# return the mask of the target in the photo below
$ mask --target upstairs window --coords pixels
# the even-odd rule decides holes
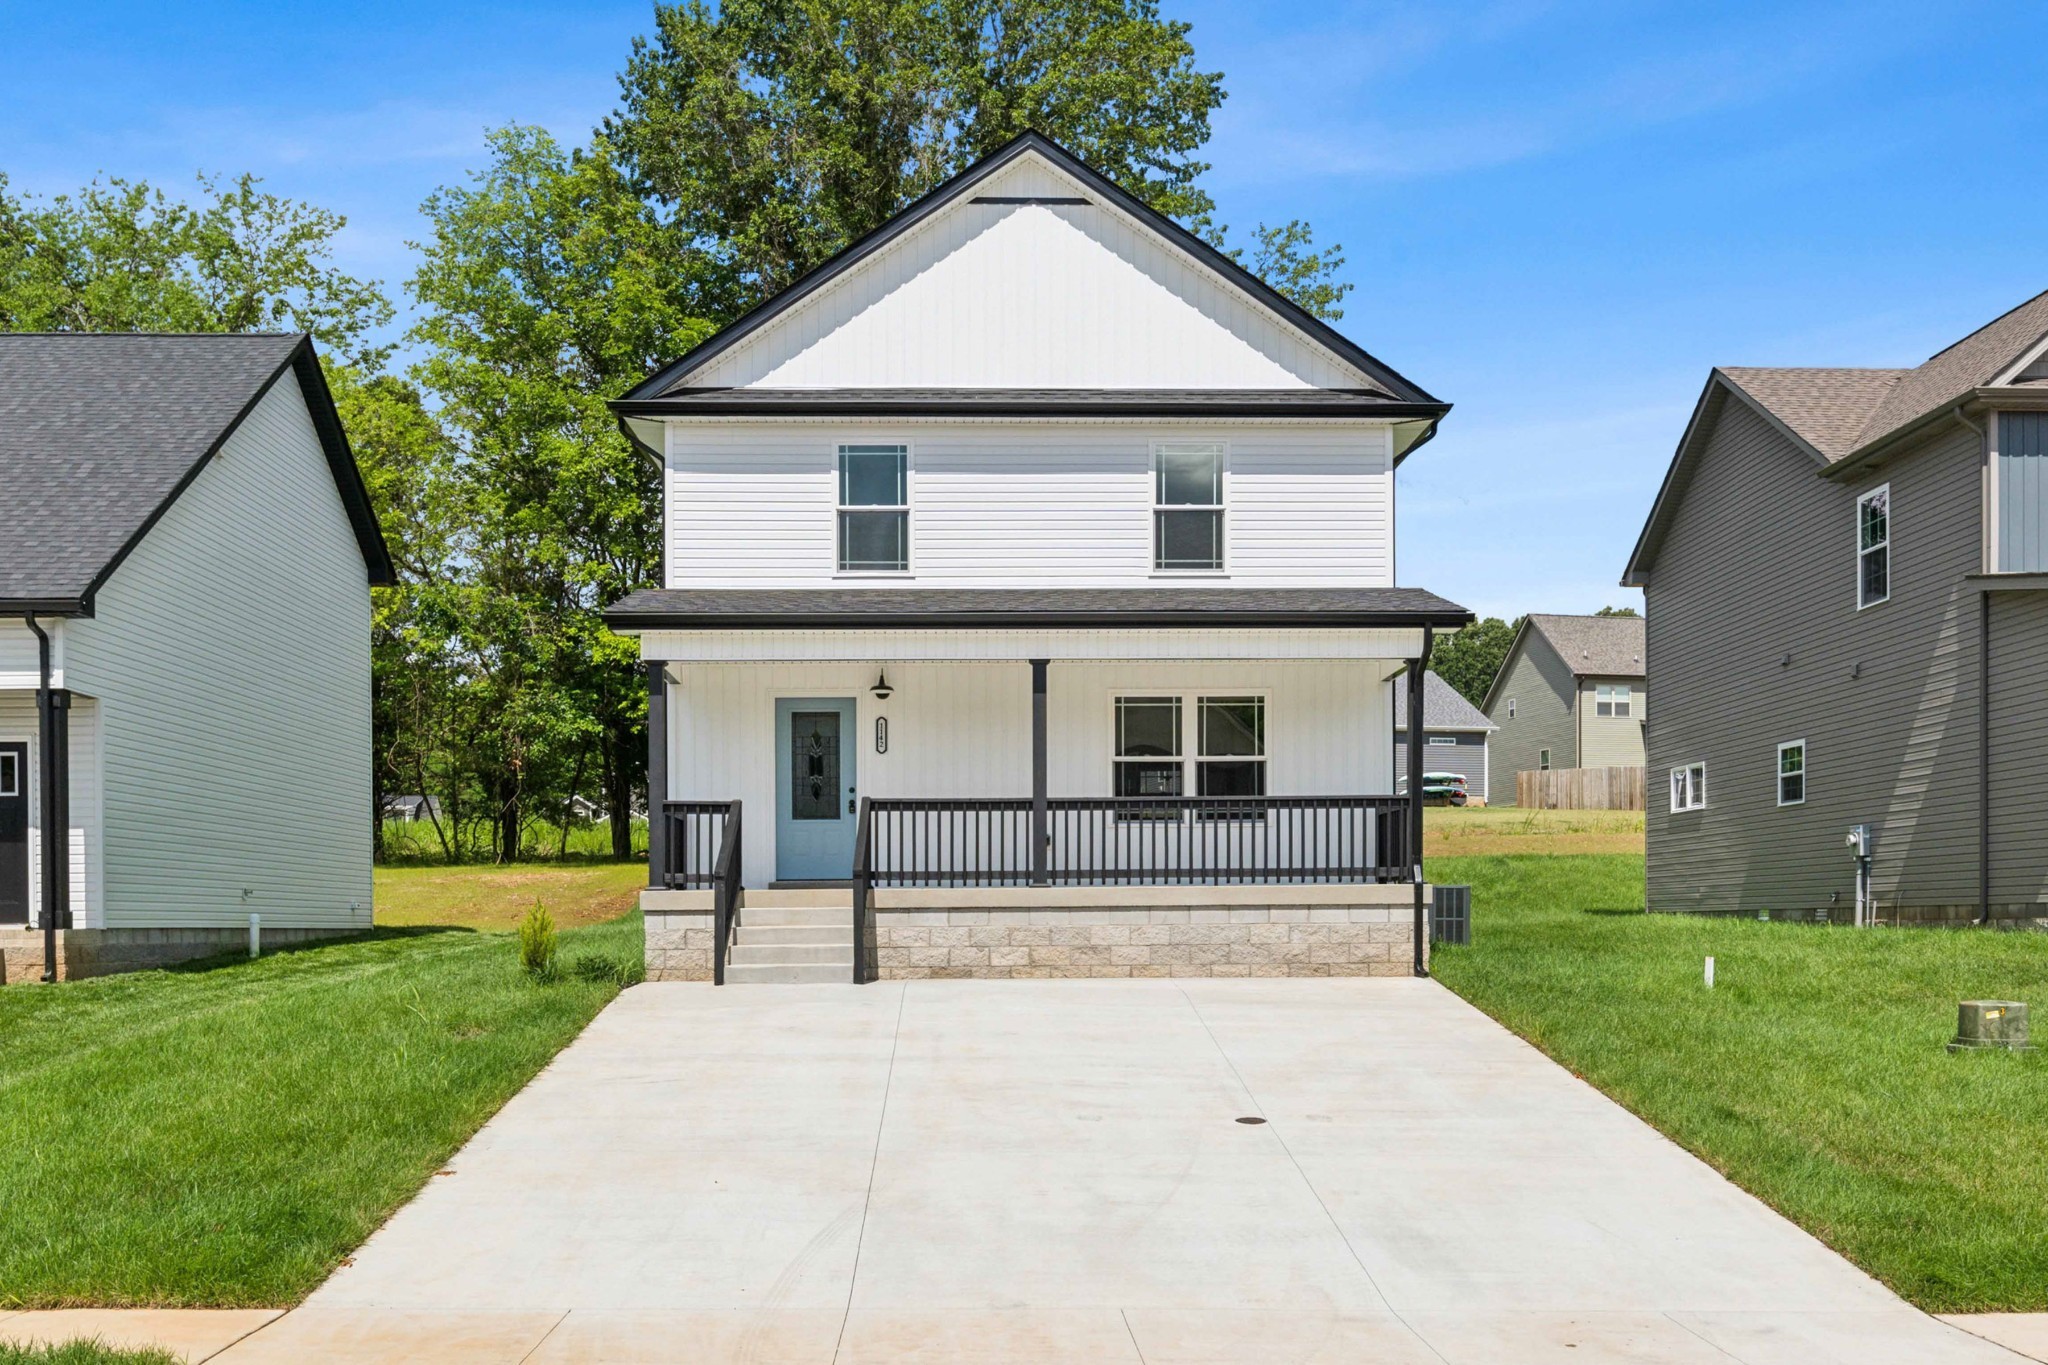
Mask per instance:
[[[1600,717],[1628,718],[1632,712],[1632,687],[1627,684],[1597,684],[1596,689],[1596,715]]]
[[[1703,809],[1706,804],[1706,779],[1704,762],[1670,769],[1670,811],[1677,812]]]
[[[1164,572],[1216,572],[1224,569],[1223,446],[1218,443],[1163,443],[1155,446],[1154,511],[1154,570]]]
[[[838,567],[841,572],[904,572],[908,570],[908,546],[907,447],[902,445],[840,445],[838,452]]]
[[[1804,740],[1779,744],[1777,751],[1777,805],[1782,806],[1802,804],[1805,799],[1806,758]]]
[[[1517,704],[1515,698],[1511,697],[1506,700],[1506,715],[1508,719],[1514,719],[1516,714]]]
[[[1885,602],[1889,596],[1889,487],[1885,484],[1859,497],[1856,506],[1858,558],[1858,609]]]

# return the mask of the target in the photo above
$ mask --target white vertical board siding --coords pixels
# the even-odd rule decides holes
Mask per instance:
[[[1267,586],[1392,586],[1394,491],[1391,433],[1385,426],[1329,423],[970,423],[682,422],[671,423],[667,445],[668,571],[669,587],[721,588],[892,585],[986,587],[1013,585],[1025,574],[1034,587],[1167,586],[1190,577],[1157,575],[1153,568],[1153,448],[1160,441],[1214,440],[1226,444],[1226,572],[1193,581]],[[843,442],[902,442],[910,448],[910,574],[839,575],[836,554],[837,448]]]
[[[36,636],[22,623],[11,620],[0,620],[0,689],[36,688],[40,681],[40,646]],[[40,622],[51,636],[52,686],[65,687],[63,676],[62,621],[52,618]]]
[[[74,924],[80,928],[102,927],[100,769],[97,705],[92,699],[74,696],[69,720],[70,806],[68,897]],[[40,746],[36,698],[33,691],[0,690],[0,741],[25,743],[28,747],[30,904],[32,921],[40,920],[42,872]]]
[[[775,876],[776,779],[775,702],[778,697],[853,697],[857,703],[855,782],[861,794],[876,797],[1019,797],[1031,791],[1031,701],[1028,664],[890,664],[891,699],[881,703],[870,694],[876,671],[868,664],[676,664],[670,694],[669,799],[742,799],[746,811],[744,875],[748,885],[763,886]],[[1276,795],[1384,794],[1390,790],[1392,710],[1384,679],[1389,661],[1051,664],[1048,676],[1049,791],[1054,796],[1103,796],[1111,792],[1112,698],[1119,693],[1262,694],[1268,698],[1269,791]],[[889,718],[889,753],[874,753],[875,717]]]
[[[273,927],[365,927],[371,906],[369,600],[365,566],[294,377],[287,372],[98,594],[96,619],[67,623],[67,659],[73,684],[98,698],[103,744],[104,902],[107,927],[223,927],[243,924],[252,911]]]
[[[962,200],[949,206],[682,381],[690,386],[1239,389],[1375,387],[1373,383],[1238,288],[1108,205],[986,204]],[[1043,161],[1028,157],[975,191],[988,196],[1076,196],[1086,192]]]

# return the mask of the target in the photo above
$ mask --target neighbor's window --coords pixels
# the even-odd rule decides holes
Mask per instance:
[[[1706,785],[1705,766],[1702,762],[1674,768],[1670,771],[1671,788],[1670,809],[1674,812],[1701,809],[1706,805]]]
[[[1163,571],[1219,571],[1224,567],[1223,446],[1219,443],[1163,443],[1155,446],[1154,541],[1155,570]]]
[[[1257,797],[1266,795],[1265,699],[1257,696],[1201,697],[1198,702],[1199,723],[1197,773],[1198,796]]]
[[[1858,609],[1886,601],[1889,595],[1889,488],[1887,484],[1864,494],[1857,501],[1858,587]]]
[[[1427,740],[1427,746],[1456,746],[1458,742],[1457,737],[1450,735],[1428,735]]]
[[[1137,696],[1116,698],[1114,777],[1114,794],[1119,797],[1170,797],[1183,795],[1182,702],[1178,696]]]
[[[1539,749],[1539,770],[1547,771],[1551,769],[1551,750],[1547,748]]]
[[[1512,697],[1506,700],[1506,714],[1508,719],[1515,719],[1516,709],[1516,700]]]
[[[841,445],[838,452],[838,565],[841,572],[900,572],[908,570],[907,446],[900,445]]]
[[[1628,718],[1631,714],[1632,700],[1632,687],[1627,684],[1597,684],[1596,689],[1596,715],[1600,717]]]
[[[1777,747],[1777,804],[1781,806],[1801,804],[1805,801],[1805,784],[1806,766],[1805,741],[1799,740],[1781,744]]]

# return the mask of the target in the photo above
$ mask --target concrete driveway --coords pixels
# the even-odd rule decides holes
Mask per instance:
[[[862,988],[651,985],[630,990],[305,1305],[219,1360],[678,1361],[1457,1362],[1777,1362],[1920,1365],[2021,1359],[1917,1311],[1433,982],[1340,979],[891,983]]]

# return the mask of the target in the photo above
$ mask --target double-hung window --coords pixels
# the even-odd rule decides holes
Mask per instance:
[[[1780,744],[1777,748],[1777,805],[1782,806],[1802,804],[1805,799],[1806,757],[1804,739]]]
[[[1889,596],[1890,569],[1889,552],[1889,484],[1864,493],[1857,499],[1856,512],[1858,556],[1857,575],[1858,609],[1885,602]]]
[[[1632,686],[1628,684],[1596,684],[1596,715],[1601,717],[1628,718],[1632,713]]]
[[[909,567],[908,448],[900,444],[848,445],[838,447],[838,567],[841,572],[906,572]]]
[[[1210,798],[1263,797],[1267,792],[1266,700],[1258,695],[1137,695],[1116,697],[1112,792],[1119,798],[1177,797],[1189,794]],[[1121,818],[1179,818],[1178,812],[1133,808],[1119,811]],[[1210,813],[1225,818],[1235,815],[1255,816],[1258,812],[1221,808]]]
[[[1160,443],[1154,447],[1154,569],[1161,572],[1216,572],[1224,569],[1224,511],[1223,482],[1224,448],[1221,443],[1180,443]]]
[[[1706,804],[1706,774],[1704,762],[1671,768],[1670,810],[1676,812],[1703,809]]]
[[[1257,696],[1204,697],[1198,698],[1199,734],[1197,766],[1197,794],[1206,797],[1260,797],[1266,795],[1265,700]]]
[[[1116,698],[1114,790],[1117,797],[1171,797],[1183,795],[1183,705],[1179,696],[1133,696]]]

